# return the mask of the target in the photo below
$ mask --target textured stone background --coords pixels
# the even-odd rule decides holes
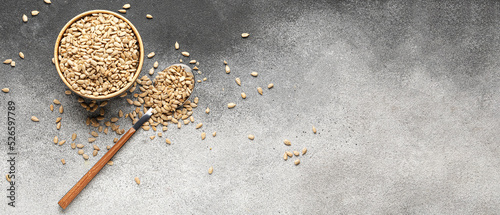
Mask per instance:
[[[7,172],[6,139],[7,101],[16,102],[19,154],[17,164],[17,203],[15,209],[7,206],[7,198],[1,197],[0,210],[12,214],[327,214],[492,214],[500,211],[499,130],[500,113],[499,72],[500,3],[496,1],[327,1],[74,1],[54,0],[50,6],[41,1],[8,1],[0,3],[0,59],[15,58],[17,66],[0,65],[0,88],[9,87],[12,93],[0,94],[1,173]],[[115,165],[105,167],[64,212],[57,204],[60,198],[85,174],[104,152],[86,162],[68,145],[56,146],[51,142],[55,135],[68,140],[74,131],[79,135],[76,142],[85,144],[91,130],[83,122],[89,114],[78,105],[75,95],[64,95],[65,88],[50,60],[57,35],[65,23],[79,13],[93,9],[119,10],[125,2],[132,5],[125,16],[137,27],[144,41],[146,53],[157,52],[154,59],[145,61],[144,75],[157,59],[162,69],[178,61],[180,54],[172,46],[178,40],[182,49],[201,62],[200,68],[208,81],[196,87],[196,94],[201,100],[194,114],[196,121],[205,123],[199,131],[191,124],[179,130],[171,125],[165,135],[175,143],[166,146],[164,138],[148,139],[152,131],[137,132],[114,158]],[[284,150],[299,150],[303,147],[310,149],[298,167],[282,159]],[[59,114],[47,108],[56,97],[64,104],[63,128],[57,132],[54,121]],[[123,99],[113,99],[107,107],[108,117],[116,116],[119,109],[129,112],[133,108]],[[103,149],[117,134],[100,135],[96,143]],[[21,15],[38,9],[41,13],[23,25]],[[276,85],[271,91],[265,88],[263,97],[257,94],[256,88],[272,82]],[[218,133],[215,138],[210,135],[203,142],[200,138],[201,131]],[[2,178],[0,196],[6,196],[7,182]],[[230,62],[231,74],[225,74],[222,60]],[[236,109],[228,110],[225,105],[230,102],[238,103]],[[127,129],[130,125],[130,120],[122,120],[118,123]],[[293,142],[291,148],[282,144],[285,137]],[[42,120],[34,124],[29,119],[33,114]],[[240,37],[241,32],[250,32],[248,40]],[[138,186],[132,179],[139,176],[143,184]],[[17,58],[18,51],[24,51],[26,59]],[[243,101],[239,95],[243,90],[249,97]],[[253,133],[257,138],[252,142],[245,137]],[[240,88],[234,81],[239,76],[243,83]],[[318,134],[312,134],[311,125],[318,127]],[[253,71],[260,72],[256,79],[248,74]],[[210,166],[215,167],[212,176],[206,173]],[[212,110],[208,116],[203,112],[207,105]],[[147,12],[154,16],[153,20],[145,19]],[[66,158],[67,165],[60,164],[60,158]]]

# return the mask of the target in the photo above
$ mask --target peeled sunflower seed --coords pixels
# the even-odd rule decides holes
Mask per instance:
[[[293,157],[293,153],[288,151],[284,152],[286,153],[288,157]]]
[[[254,140],[255,136],[253,135],[248,135],[248,139],[253,140]]]
[[[187,52],[181,52],[182,55],[186,57],[189,57],[191,55]]]
[[[51,4],[51,0],[45,0],[43,1],[47,4]]]
[[[132,6],[129,4],[125,4],[124,6],[123,4],[123,9],[128,9]]]
[[[268,85],[268,89],[270,89],[274,87],[274,85],[275,84],[271,83]]]
[[[67,140],[63,140],[59,142],[58,145],[63,145],[66,141]]]
[[[297,151],[293,151],[293,153],[295,156],[299,156],[301,154]]]
[[[288,155],[285,153],[284,152],[283,159],[286,161],[288,159]]]
[[[137,184],[140,185],[140,179],[137,177],[134,178],[134,179]]]
[[[231,72],[229,66],[227,65],[226,64],[225,69],[226,73],[229,74]]]
[[[154,73],[154,68],[151,68],[148,73],[150,74],[148,75],[153,75]]]
[[[107,164],[111,166],[115,163],[112,161],[108,161]]]
[[[23,22],[25,22],[25,24],[28,20],[28,18],[24,13],[22,17]]]
[[[67,95],[71,95],[73,93],[69,90],[66,90],[65,93]]]
[[[209,114],[210,110],[207,106],[207,109],[205,110],[206,114]]]
[[[57,105],[61,104],[59,100],[55,99],[53,101],[54,104],[59,104]]]
[[[231,109],[235,107],[237,105],[234,103],[229,103],[228,106],[229,109]]]
[[[156,55],[154,54],[156,53],[152,52],[148,54],[147,57],[150,58],[154,57]]]
[[[313,125],[312,129],[314,134],[316,134],[317,130]]]
[[[39,11],[35,10],[33,11],[31,11],[31,15],[33,16],[37,16],[39,13]]]
[[[82,144],[77,144],[76,147],[80,149],[81,149],[85,146]]]
[[[238,85],[241,86],[241,82],[240,78],[236,78],[235,80]]]
[[[71,148],[74,149],[76,148],[76,144],[75,143],[71,143]]]
[[[155,62],[153,66],[155,69],[158,68],[159,64],[158,61],[155,61]]]
[[[214,132],[212,134],[214,138],[216,136],[216,132]]]
[[[296,165],[299,165],[300,164],[300,160],[298,159],[294,161],[295,166]]]
[[[177,51],[179,48],[179,43],[176,41],[174,46]]]
[[[243,92],[242,91],[241,96],[244,100],[246,98],[246,94]]]
[[[13,61],[10,63],[11,67],[15,67],[16,64],[15,61]]]
[[[65,159],[61,159],[62,164],[65,165],[66,164]]]
[[[84,150],[80,149],[80,151],[79,149],[77,153],[80,155],[84,154]]]
[[[88,160],[89,158],[90,157],[86,154],[84,154],[82,155],[85,160]]]
[[[250,74],[254,77],[257,77],[258,75],[258,73],[257,72],[253,72]]]
[[[202,133],[201,134],[201,138],[203,141],[206,137],[206,133],[204,132]]]
[[[121,13],[125,14],[127,11],[124,9],[119,9],[118,11]]]
[[[31,120],[35,122],[39,122],[39,119],[37,117],[33,116],[32,115]]]
[[[55,107],[51,104],[49,107],[52,112],[53,112],[54,108]]]
[[[56,135],[53,140],[54,144],[57,144],[58,142],[58,138]]]
[[[241,36],[243,38],[247,38],[249,35],[249,33],[242,33]]]
[[[198,129],[202,127],[203,125],[203,123],[200,123],[196,125],[196,129]]]
[[[95,138],[88,138],[88,142],[91,143],[95,141],[97,139]]]
[[[22,60],[23,58],[24,60],[25,56],[23,52],[19,52],[19,55]]]
[[[167,137],[166,139],[166,143],[170,145],[171,143],[171,142]]]
[[[56,123],[59,123],[60,122],[62,118],[61,117],[57,117],[56,119]]]
[[[213,167],[211,166],[208,171],[209,174],[211,175],[213,172]]]
[[[195,60],[190,60],[189,63],[192,64],[196,64],[197,61]]]
[[[291,142],[289,140],[285,139],[284,142],[285,145],[290,146],[291,144]]]
[[[63,111],[63,106],[61,105],[59,109],[59,112],[62,114],[64,110]]]
[[[61,122],[58,122],[56,125],[57,130],[60,130],[61,126]]]
[[[148,14],[146,16],[148,19],[152,19],[154,17],[152,15]]]
[[[306,154],[307,153],[307,149],[305,146],[302,150],[302,155]]]
[[[10,91],[9,88],[4,88],[3,87],[2,92],[7,93]]]
[[[2,63],[6,64],[10,64],[12,61],[12,59],[7,59]]]
[[[257,89],[259,94],[262,95],[263,95],[263,91],[261,87],[258,87]]]

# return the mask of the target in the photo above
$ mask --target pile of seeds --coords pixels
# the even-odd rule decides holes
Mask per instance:
[[[84,95],[102,96],[117,92],[131,82],[137,69],[140,57],[139,49],[136,37],[130,25],[121,19],[113,15],[99,13],[86,16],[72,24],[65,32],[60,42],[59,51],[59,65],[65,78],[70,84],[73,90],[78,91]]]

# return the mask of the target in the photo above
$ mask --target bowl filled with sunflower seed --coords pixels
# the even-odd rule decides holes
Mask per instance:
[[[61,79],[66,85],[70,89],[77,94],[85,98],[95,100],[103,100],[112,98],[122,94],[131,87],[138,77],[142,68],[144,59],[144,49],[142,40],[137,30],[131,22],[119,14],[110,11],[102,10],[93,10],[82,13],[76,16],[67,23],[62,29],[56,41],[54,52],[54,63]]]

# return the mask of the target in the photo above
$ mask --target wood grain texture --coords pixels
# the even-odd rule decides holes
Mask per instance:
[[[80,179],[66,194],[58,203],[64,210],[72,201],[85,187],[97,174],[107,163],[127,141],[136,131],[134,128],[130,128],[119,140],[100,160]]]

